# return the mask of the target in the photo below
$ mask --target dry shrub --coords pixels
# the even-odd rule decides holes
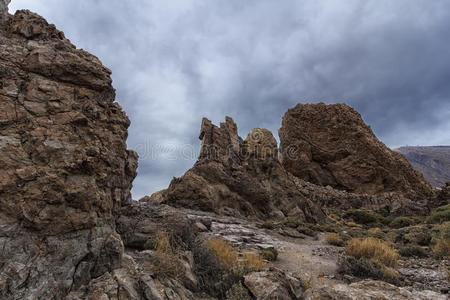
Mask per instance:
[[[370,238],[366,238],[360,239],[359,238],[350,240],[346,248],[346,254],[353,257],[358,258],[356,259],[363,258],[369,259],[375,261],[389,267],[392,267],[396,265],[399,258],[398,254],[388,243],[378,239],[369,237]]]
[[[261,270],[265,267],[265,263],[259,254],[251,252],[243,253],[241,258],[238,251],[229,244],[229,243],[222,239],[214,238],[207,242],[208,247],[212,250],[222,268],[234,271],[233,272],[241,274],[253,271],[257,271]]]
[[[176,278],[183,274],[183,266],[180,260],[180,258],[173,246],[172,247],[170,236],[167,232],[161,231],[156,235],[155,240],[155,245],[154,260],[153,262],[156,275],[157,274],[165,275],[167,276]]]
[[[261,258],[261,256],[256,253],[252,252],[247,252],[243,254],[243,257],[241,261],[241,268],[246,272],[261,271],[266,265],[265,261]]]
[[[339,234],[335,233],[328,233],[325,238],[327,243],[331,245],[337,246],[341,247],[345,245],[345,242]]]
[[[404,257],[417,257],[421,258],[429,256],[428,255],[427,251],[422,247],[417,245],[408,245],[401,247],[399,250],[399,254]]]
[[[257,254],[253,253],[243,253],[242,255],[231,245],[225,240],[218,238],[214,238],[203,243],[198,243],[193,250],[195,266],[194,270],[199,279],[199,284],[201,289],[220,299],[240,299],[232,297],[244,292],[238,285],[244,275],[249,272],[258,271],[264,268],[265,264],[264,260]],[[236,287],[230,291],[234,285]]]
[[[387,267],[380,263],[366,258],[357,258],[350,256],[344,256],[339,262],[339,267],[338,272],[343,274],[347,274],[358,277],[363,278],[370,278],[378,280],[383,280],[392,283],[396,284],[398,281],[400,276],[398,272],[391,268]]]
[[[210,239],[207,243],[208,248],[212,250],[218,261],[221,266],[226,269],[232,268],[236,266],[238,262],[239,258],[239,254],[229,243],[222,239],[214,238],[215,239]]]
[[[369,229],[368,228],[368,232],[369,236],[380,239],[384,236],[384,233],[382,229],[378,227],[374,227]]]
[[[446,258],[450,257],[450,240],[448,239],[438,239],[436,243],[432,248],[433,254],[436,258]]]

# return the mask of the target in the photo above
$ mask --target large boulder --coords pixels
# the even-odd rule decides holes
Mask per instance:
[[[324,219],[325,215],[320,208],[305,197],[299,187],[300,182],[293,176],[284,170],[278,159],[277,143],[271,132],[265,129],[253,129],[244,140],[239,137],[237,131],[237,126],[231,118],[227,117],[225,121],[218,126],[213,125],[208,119],[203,119],[200,134],[202,145],[199,157],[193,168],[180,178],[175,178],[167,189],[150,198],[171,205],[216,212],[222,214],[257,217],[289,216],[297,217],[301,220],[314,222]]]
[[[318,104],[300,104],[290,110],[285,114],[280,131],[282,162],[287,171],[300,178],[318,185],[327,186],[359,194],[379,194],[389,192],[400,193],[411,199],[422,199],[432,195],[432,189],[423,176],[414,170],[406,159],[398,153],[391,150],[378,140],[370,128],[364,122],[359,113],[349,106],[342,104],[328,105],[322,103]]]
[[[135,153],[127,150],[126,143],[129,120],[115,100],[115,92],[111,84],[110,71],[94,56],[82,50],[76,49],[64,35],[38,15],[27,11],[19,11],[13,16],[4,15],[6,1],[2,0],[0,4],[2,19],[8,21],[0,23],[0,163],[2,170],[0,177],[0,243],[2,247],[0,254],[0,299],[63,299],[67,294],[90,281],[119,267],[122,260],[124,248],[121,238],[115,231],[115,214],[131,200],[130,189],[136,173],[137,157]]]

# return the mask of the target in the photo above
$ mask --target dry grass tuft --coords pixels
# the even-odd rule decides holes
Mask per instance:
[[[226,241],[218,238],[214,238],[207,242],[208,247],[212,250],[222,268],[229,270],[231,270],[236,273],[245,273],[255,271],[260,271],[265,267],[266,263],[260,255],[256,253],[250,252],[243,253],[242,255]]]
[[[216,238],[207,241],[207,246],[212,250],[218,261],[221,266],[226,269],[229,269],[237,265],[239,258],[239,254],[229,243],[222,239]]]
[[[266,265],[265,261],[261,258],[261,256],[256,253],[252,252],[248,252],[243,254],[243,258],[241,262],[242,267],[246,272],[261,271]]]
[[[448,239],[438,239],[432,249],[433,253],[433,255],[437,258],[446,258],[450,257],[450,240]]]
[[[166,231],[161,231],[156,235],[155,240],[154,267],[156,274],[160,274],[165,275],[172,277],[177,278],[184,272],[184,269],[179,256],[176,252],[171,243],[170,235]]]
[[[361,239],[359,238],[350,240],[346,248],[346,254],[350,256],[354,257],[358,259],[363,258],[369,259],[382,264],[389,267],[394,267],[397,263],[399,256],[395,249],[392,248],[388,243],[378,239],[369,237]]]
[[[328,244],[341,247],[345,245],[345,242],[339,234],[335,233],[328,233],[325,238]]]

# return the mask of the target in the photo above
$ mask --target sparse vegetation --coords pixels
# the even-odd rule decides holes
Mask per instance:
[[[344,252],[349,256],[357,258],[365,258],[379,263],[388,267],[392,267],[396,265],[399,257],[398,253],[387,243],[381,240],[369,237],[370,238],[358,239],[352,239],[348,244]]]
[[[174,248],[171,243],[170,236],[166,231],[162,231],[157,234],[155,241],[155,246],[154,261],[153,261],[155,273],[157,274],[169,276],[175,278],[183,274],[183,266],[180,260],[179,256]]]
[[[432,236],[430,232],[425,228],[421,226],[417,226],[419,227],[412,227],[407,230],[404,234],[402,238],[405,243],[417,244],[418,245],[422,246],[426,246],[430,245],[432,240]]]
[[[266,248],[262,250],[261,250],[260,254],[262,258],[268,261],[276,261],[278,257],[278,251],[273,247],[269,247],[271,248]]]
[[[213,238],[204,243],[199,244],[194,250],[195,272],[200,280],[200,285],[203,290],[207,291],[212,295],[222,299],[226,297],[226,293],[230,290],[232,286],[239,283],[243,276],[249,272],[263,270],[266,264],[262,257],[256,253],[250,252],[241,253],[226,241],[219,238]]]
[[[418,223],[417,220],[411,217],[407,217],[403,216],[402,217],[398,217],[394,219],[390,222],[389,226],[393,228],[402,228],[414,225]]]
[[[435,211],[434,210],[428,219],[428,222],[436,224],[437,223],[439,224],[445,222],[450,221],[450,204],[448,205],[437,208]]]
[[[370,278],[379,280],[383,280],[392,283],[397,283],[399,278],[399,274],[394,269],[387,267],[380,263],[376,261],[362,257],[361,258],[357,258],[350,256],[345,256],[339,263],[339,273],[347,274],[361,278]]]
[[[238,284],[234,284],[226,293],[226,300],[250,300],[252,299],[250,295],[248,290],[241,284],[243,283],[236,283]]]
[[[339,234],[335,233],[328,233],[325,238],[328,244],[335,246],[341,247],[345,245],[345,241],[344,240]]]
[[[403,257],[416,257],[423,258],[428,256],[428,254],[426,250],[424,248],[417,245],[408,245],[404,246],[399,249],[399,254]]]
[[[382,224],[382,223],[386,222],[384,218],[384,217],[377,213],[372,211],[359,209],[351,209],[346,212],[343,216],[346,219],[351,219],[355,222],[359,224],[366,225]]]
[[[433,255],[437,258],[441,259],[442,258],[449,258],[450,256],[450,240],[448,239],[438,239],[435,244],[432,248]]]

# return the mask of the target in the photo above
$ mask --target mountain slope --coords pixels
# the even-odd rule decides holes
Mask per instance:
[[[450,146],[430,146],[426,147],[403,147],[396,149],[399,152],[405,156],[417,170],[423,173],[425,177],[433,186],[440,187],[445,185],[445,183],[450,181]]]

